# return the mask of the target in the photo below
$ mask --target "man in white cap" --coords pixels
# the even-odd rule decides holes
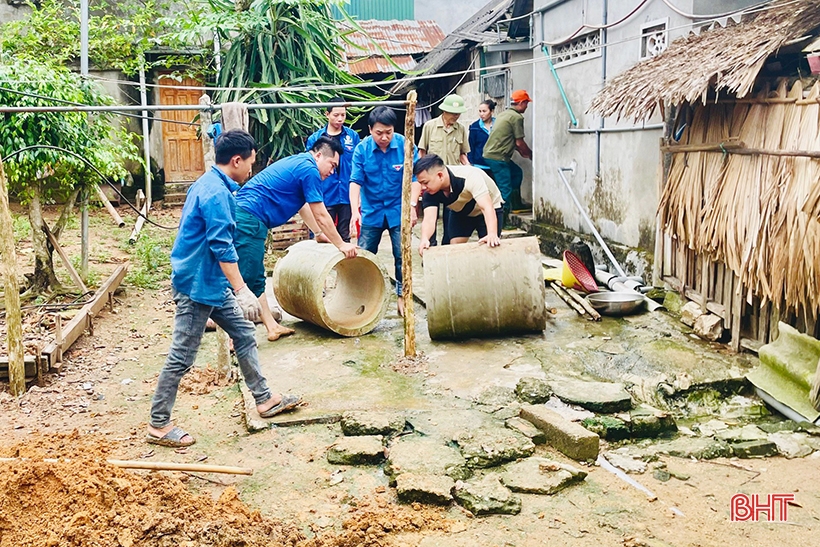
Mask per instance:
[[[458,122],[459,116],[467,110],[464,99],[455,93],[446,97],[439,107],[443,114],[424,124],[418,146],[419,150],[419,157],[423,157],[427,154],[434,154],[440,157],[446,165],[470,165],[467,155],[470,151],[468,132],[466,128]],[[444,232],[442,244],[449,244],[449,236],[447,223],[448,209],[443,210]],[[435,246],[435,231],[432,236],[431,244]]]

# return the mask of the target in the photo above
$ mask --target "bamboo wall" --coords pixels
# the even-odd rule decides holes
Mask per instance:
[[[820,307],[820,224],[815,206],[820,176],[820,82],[806,93],[798,80],[789,91],[784,81],[774,93],[763,92],[755,99],[693,105],[680,142],[663,148],[672,158],[662,191],[658,214],[663,235],[662,274],[665,280],[704,308],[723,317],[736,349],[743,337],[765,344],[774,333],[772,329],[779,318],[814,336],[820,335],[817,318]]]

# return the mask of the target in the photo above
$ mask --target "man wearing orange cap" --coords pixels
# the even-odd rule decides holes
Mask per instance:
[[[511,96],[511,104],[510,108],[498,115],[491,133],[485,145],[483,157],[492,171],[495,180],[504,200],[505,218],[511,210],[521,206],[520,189],[523,178],[523,173],[520,167],[512,161],[513,152],[517,150],[523,158],[532,159],[532,151],[524,140],[524,118],[523,114],[532,100],[526,90],[515,90]]]

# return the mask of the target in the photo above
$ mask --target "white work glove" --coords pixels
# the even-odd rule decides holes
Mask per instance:
[[[246,319],[253,322],[257,321],[261,315],[261,308],[258,299],[248,287],[246,284],[234,295]]]

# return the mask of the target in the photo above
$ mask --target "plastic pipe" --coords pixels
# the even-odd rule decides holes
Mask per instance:
[[[574,127],[578,125],[577,119],[570,104],[567,96],[565,90],[550,56],[545,45],[542,45],[542,50],[546,57],[552,74],[558,86],[562,99],[569,114],[571,123]]]

